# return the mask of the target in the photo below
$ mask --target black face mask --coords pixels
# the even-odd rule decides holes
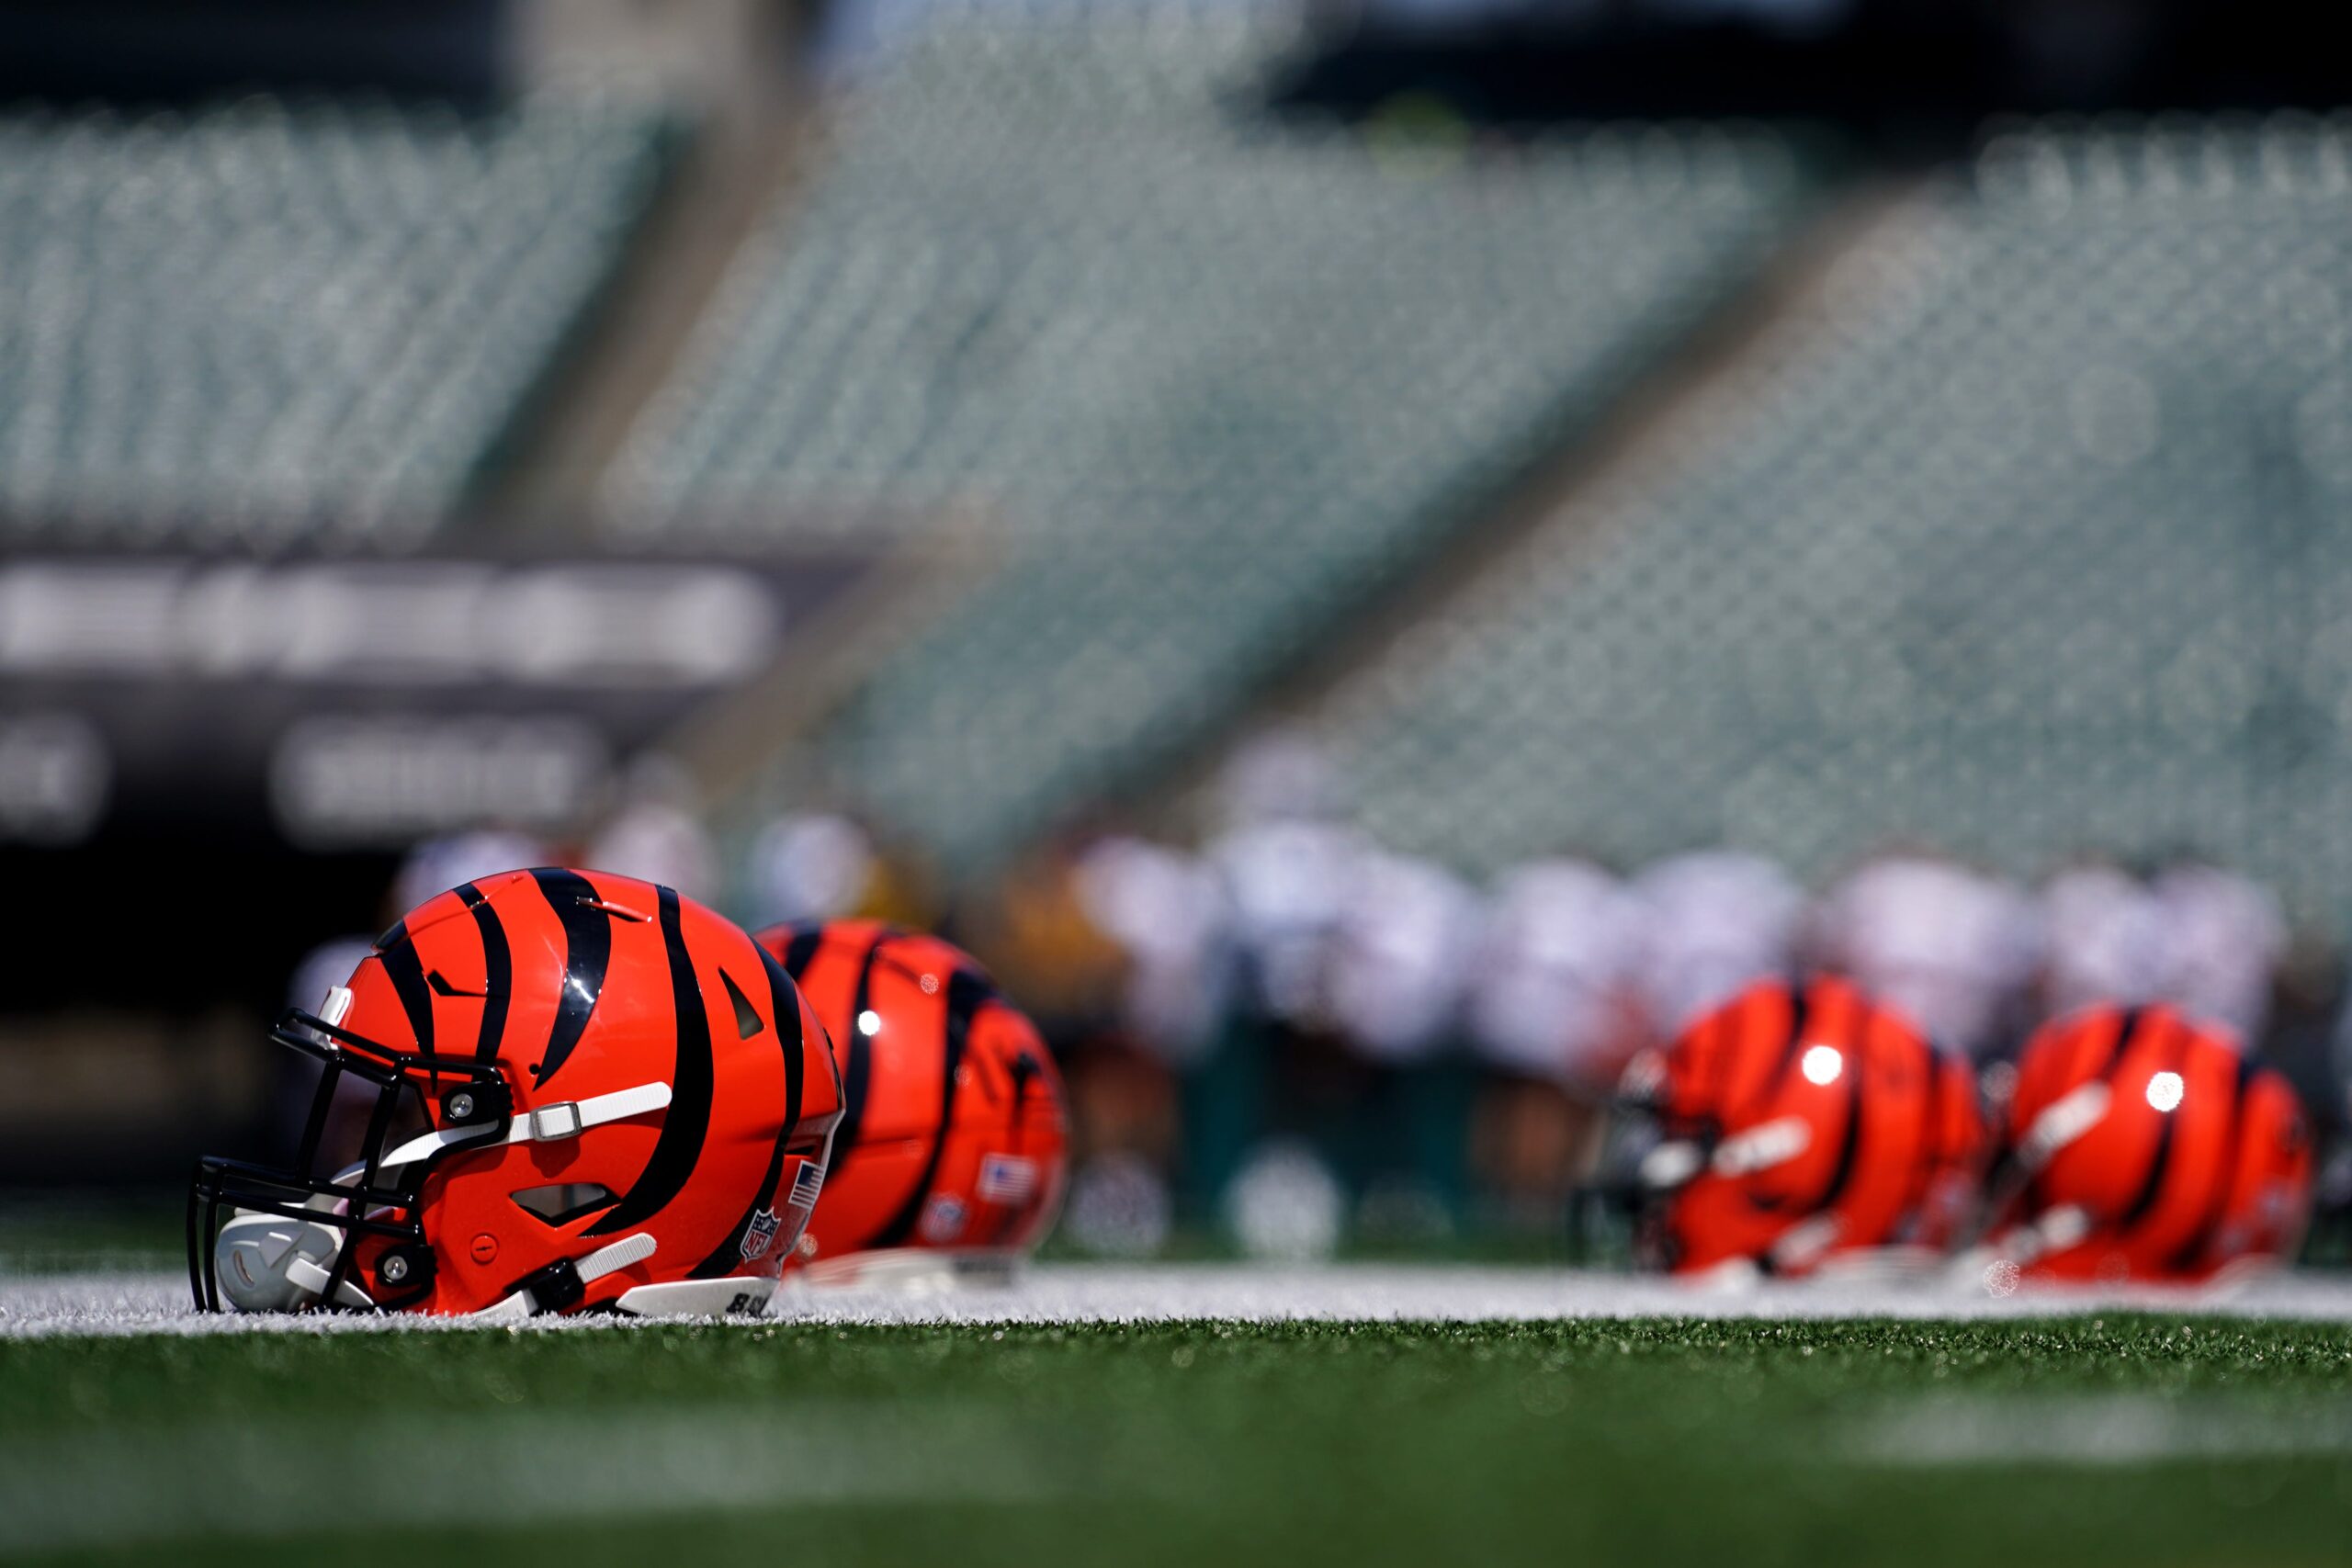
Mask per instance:
[[[321,1063],[322,1070],[292,1161],[283,1167],[209,1156],[198,1159],[191,1181],[186,1219],[191,1290],[198,1311],[220,1312],[222,1228],[259,1215],[290,1221],[267,1241],[276,1268],[300,1270],[300,1291],[323,1307],[395,1310],[422,1302],[432,1291],[432,1256],[419,1213],[419,1190],[441,1156],[504,1139],[512,1119],[512,1095],[498,1066],[469,1058],[401,1051],[353,1033],[301,1010],[288,1010],[268,1038]],[[433,1126],[458,1134],[432,1154],[387,1168],[382,1160],[398,1137]],[[323,1147],[338,1106],[365,1111],[365,1128],[344,1160]],[[374,1259],[369,1279],[357,1280],[356,1239],[380,1236],[390,1245]],[[438,1103],[437,1123],[424,1113],[427,1095]]]
[[[1650,1096],[1626,1093],[1611,1100],[1590,1192],[1596,1205],[1626,1232],[1632,1262],[1645,1269],[1668,1270],[1675,1266],[1679,1249],[1668,1222],[1672,1200],[1692,1178],[1708,1168],[1721,1138],[1720,1128],[1711,1120],[1668,1119]]]

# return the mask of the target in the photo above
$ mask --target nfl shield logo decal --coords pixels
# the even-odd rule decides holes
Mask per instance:
[[[780,1228],[780,1218],[772,1209],[763,1209],[752,1215],[740,1247],[741,1256],[748,1260],[759,1258],[770,1249]]]

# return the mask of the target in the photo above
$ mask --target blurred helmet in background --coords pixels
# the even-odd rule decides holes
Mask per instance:
[[[2096,1007],[2051,1022],[2037,1032],[2022,1054],[2004,1128],[2003,1156],[2014,1195],[2004,1199],[1989,1244],[1994,1267],[2054,1280],[2188,1282],[2292,1258],[2308,1220],[2313,1167],[2311,1136],[2300,1100],[2282,1074],[2245,1059],[2226,1031],[2159,1004],[2149,1008]]]
[[[1953,1227],[1934,1211],[1972,1182],[1984,1135],[1971,1081],[1958,1060],[1936,1052],[1906,1021],[1843,979],[1823,978],[1805,984],[1759,983],[1701,1018],[1663,1050],[1645,1052],[1628,1070],[1611,1158],[1612,1185],[1638,1206],[1637,1251],[1645,1264],[1683,1274],[1801,1276],[1868,1249],[1942,1245]]]
[[[1005,1000],[976,961],[951,943],[864,919],[763,930],[757,940],[800,986],[831,1040],[843,1087],[844,1111],[825,1193],[798,1251],[811,1282],[930,1281],[946,1275],[1004,1273],[1036,1247],[1055,1223],[1068,1176],[1066,1096],[1051,1056],[1029,1019]]]
[[[211,1157],[200,1162],[190,1196],[190,1266],[199,1306],[287,1311],[322,1305],[451,1314],[490,1309],[514,1315],[605,1307],[659,1314],[758,1311],[799,1236],[822,1180],[842,1098],[825,1037],[787,976],[741,929],[667,888],[606,874],[546,869],[481,877],[428,900],[387,931],[315,1014],[290,1012],[272,1038],[325,1064],[298,1159],[282,1169]],[[365,1132],[348,1151],[320,1148],[326,1112],[345,1077],[373,1089]]]

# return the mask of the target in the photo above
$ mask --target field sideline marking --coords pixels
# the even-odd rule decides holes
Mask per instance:
[[[1064,1324],[1202,1321],[1453,1322],[1633,1318],[1995,1320],[2118,1310],[2316,1322],[2352,1323],[2352,1277],[2312,1275],[2264,1279],[2224,1292],[2103,1292],[2082,1295],[2018,1292],[2007,1296],[1922,1280],[1853,1280],[1773,1285],[1743,1292],[1702,1292],[1665,1280],[1558,1269],[1386,1265],[1063,1265],[1038,1267],[1012,1286],[921,1293],[867,1289],[779,1291],[771,1321],[849,1325]],[[188,1310],[184,1279],[152,1275],[0,1279],[0,1339],[85,1336],[480,1330],[470,1320],[321,1314],[302,1317],[198,1315]],[[609,1319],[536,1320],[526,1331],[628,1331]]]
[[[39,1434],[0,1445],[0,1554],[196,1537],[281,1539],[358,1529],[506,1525],[836,1504],[1024,1503],[1115,1491],[1122,1484],[1099,1438],[978,1407],[779,1400],[760,1405],[604,1407],[409,1414],[339,1427],[330,1420],[209,1421],[184,1427]],[[397,1478],[397,1485],[352,1485],[357,1475]]]
[[[2191,1401],[2122,1394],[2075,1398],[1930,1399],[1891,1408],[1854,1427],[1839,1449],[1848,1463],[1911,1469],[2022,1464],[2106,1468],[2190,1460],[2275,1459],[2352,1454],[2352,1404],[2340,1401],[2311,1408],[2277,1410],[2205,1400]]]

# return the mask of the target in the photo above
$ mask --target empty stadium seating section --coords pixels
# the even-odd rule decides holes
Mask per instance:
[[[1212,8],[955,18],[884,59],[841,97],[797,190],[755,231],[604,476],[600,525],[616,536],[761,545],[959,531],[967,577],[815,738],[820,773],[966,868],[1193,747],[1378,590],[1426,564],[1536,460],[1571,442],[1755,274],[1815,206],[1818,182],[1783,138],[1750,128],[1650,125],[1500,140],[1427,114],[1408,131],[1269,116],[1258,90],[1292,39],[1260,16]],[[1634,860],[1730,838],[1816,873],[1882,840],[1918,831],[2024,872],[2067,850],[2207,850],[2320,909],[2352,868],[2352,120],[2287,118],[2013,126],[1840,264],[1817,300],[1686,416],[1665,458],[1569,506],[1345,688],[1320,719],[1346,753],[1369,828],[1475,870],[1566,845]],[[469,502],[573,338],[658,189],[674,136],[660,112],[605,99],[540,97],[479,117],[381,101],[248,101],[198,110],[0,111],[0,544],[412,539]]]
[[[1242,17],[1152,15],[944,28],[863,85],[840,119],[816,186],[746,251],[680,374],[635,433],[608,487],[617,526],[809,534],[981,510],[993,570],[944,619],[920,632],[824,739],[830,761],[857,793],[955,860],[980,855],[1191,739],[1374,585],[1408,570],[1532,458],[1601,410],[1640,367],[1741,282],[1803,201],[1805,185],[1787,146],[1762,132],[1646,127],[1481,148],[1446,135],[1397,140],[1265,118],[1250,99],[1283,39]]]
[[[1717,400],[1662,473],[1568,513],[1363,679],[1331,716],[1377,830],[1475,866],[1566,843],[1636,858],[1728,835],[1816,871],[1890,836],[1923,832],[2022,870],[2084,846],[2148,853],[2195,845],[2245,865],[2328,916],[2352,872],[2352,628],[2341,610],[2352,598],[2352,122],[2287,118],[2266,124],[2031,125],[1993,138],[1968,179],[1849,260],[1823,310],[1789,327],[1769,368]]]
[[[461,502],[612,268],[628,230],[651,197],[664,156],[664,126],[651,113],[591,103],[536,100],[486,118],[374,102],[255,100],[192,112],[14,109],[0,118],[0,520],[10,540],[400,536],[425,529]]]

